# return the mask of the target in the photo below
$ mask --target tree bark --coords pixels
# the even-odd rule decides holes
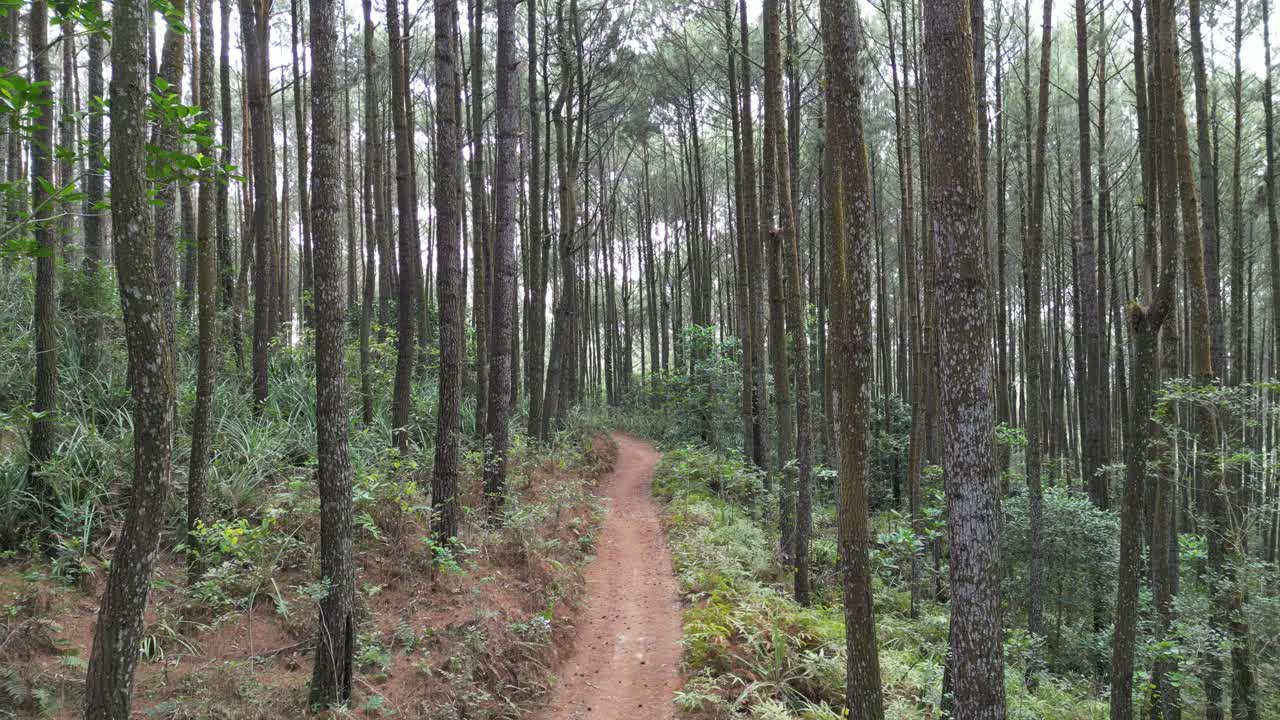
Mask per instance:
[[[762,222],[757,193],[754,130],[754,116],[752,110],[752,83],[747,5],[745,0],[738,0],[740,47],[739,53],[741,92],[741,109],[739,114],[741,123],[743,168],[743,219],[747,257],[750,352],[752,356],[753,420],[753,461],[757,468],[766,470],[769,462],[771,440],[768,428],[768,415],[769,395],[766,375],[768,358],[765,351],[765,333],[763,316],[763,290],[761,284],[764,275],[761,232]]]
[[[1112,646],[1111,715],[1114,720],[1133,719],[1133,680],[1141,542],[1137,531],[1143,510],[1147,470],[1156,448],[1156,437],[1161,431],[1152,420],[1161,329],[1174,306],[1177,275],[1176,159],[1172,150],[1172,131],[1165,125],[1174,108],[1168,73],[1172,68],[1172,13],[1168,4],[1160,12],[1159,36],[1152,41],[1158,50],[1151,88],[1145,84],[1144,46],[1138,4],[1133,6],[1135,32],[1134,51],[1140,121],[1144,119],[1148,90],[1153,108],[1148,128],[1139,124],[1140,158],[1143,164],[1144,188],[1159,185],[1160,267],[1149,306],[1134,302],[1128,309],[1136,344],[1133,366],[1133,399],[1128,420],[1131,442],[1126,445],[1126,476],[1121,517],[1121,536],[1115,623]],[[1169,604],[1167,514],[1159,510],[1168,502],[1167,480],[1157,473],[1154,483],[1151,554],[1152,572],[1157,610],[1157,639],[1163,638]],[[1151,202],[1144,210],[1148,214],[1147,231],[1154,231],[1155,205]]]
[[[945,441],[943,456],[951,548],[950,569],[952,613],[950,639],[953,704],[951,716],[957,720],[1003,719],[1005,710],[999,590],[999,490],[993,462],[994,407],[990,391],[993,365],[990,349],[989,300],[981,238],[984,197],[978,182],[977,133],[974,117],[973,47],[968,0],[941,0],[925,4],[924,17],[927,82],[929,177],[927,192],[931,233],[936,239],[941,405]]]
[[[365,270],[364,285],[362,294],[359,344],[362,411],[362,421],[367,428],[374,420],[373,393],[370,375],[371,351],[370,345],[374,311],[377,250],[383,204],[376,179],[381,173],[381,137],[379,132],[378,109],[374,76],[375,50],[371,0],[363,0],[363,55],[365,128],[363,201],[366,227]]]
[[[216,189],[216,226],[220,284],[220,307],[229,317],[224,326],[238,363],[242,363],[242,321],[239,309],[235,302],[236,288],[236,260],[233,248],[229,210],[229,197],[231,182],[218,182]],[[232,163],[232,97],[229,52],[232,30],[230,24],[231,6],[235,0],[220,0],[219,76],[221,149],[220,160],[225,167]],[[240,243],[247,244],[247,239],[241,232]]]
[[[461,368],[464,339],[462,323],[463,286],[461,280],[460,238],[461,156],[458,104],[458,49],[456,41],[457,0],[443,0],[434,4],[435,51],[434,71],[436,91],[434,200],[437,234],[437,288],[440,319],[440,364],[438,384],[438,406],[432,484],[433,539],[439,547],[454,543],[458,532],[458,459],[461,425]]]
[[[489,223],[487,196],[484,180],[484,63],[483,30],[484,0],[470,0],[471,25],[469,34],[470,50],[470,93],[469,102],[471,151],[468,159],[472,220],[472,314],[476,352],[476,378],[475,428],[477,437],[482,437],[487,427],[486,416],[488,404],[490,312],[488,294],[491,286],[489,249],[491,228]]]
[[[512,314],[515,304],[514,294],[517,278],[514,249],[518,233],[517,186],[518,180],[518,82],[519,62],[516,56],[515,19],[517,0],[497,0],[498,26],[497,30],[496,89],[497,156],[495,164],[495,212],[496,232],[493,253],[494,281],[491,296],[492,306],[489,378],[485,472],[485,491],[491,513],[499,509],[505,492],[507,455],[510,443],[512,334]]]
[[[397,357],[394,382],[392,420],[394,443],[403,456],[409,452],[411,440],[412,382],[415,358],[415,308],[418,295],[415,267],[416,241],[415,179],[412,170],[411,147],[412,139],[405,105],[408,91],[405,83],[403,39],[400,30],[400,7],[394,0],[387,0],[387,20],[392,117],[395,147],[398,257],[400,269],[397,317]]]
[[[1045,0],[1041,48],[1030,214],[1023,248],[1025,361],[1026,369],[1026,425],[1025,469],[1028,495],[1030,537],[1028,583],[1028,633],[1042,637],[1045,631],[1042,625],[1044,589],[1043,510],[1042,476],[1043,472],[1043,418],[1041,404],[1043,342],[1041,322],[1043,249],[1046,184],[1046,153],[1052,44],[1052,1]],[[1027,683],[1032,690],[1037,686],[1039,667],[1028,668]]]
[[[546,293],[547,287],[546,246],[550,244],[547,236],[543,233],[544,203],[543,187],[542,114],[537,84],[536,62],[539,56],[537,25],[538,0],[528,0],[527,5],[529,124],[529,153],[530,161],[528,201],[528,230],[524,239],[529,261],[528,280],[530,302],[525,314],[528,337],[526,343],[526,386],[529,397],[528,424],[527,431],[530,436],[538,437],[543,409],[546,348]]]
[[[777,233],[782,252],[780,259],[786,271],[786,327],[793,363],[790,381],[795,383],[794,416],[795,447],[797,460],[795,522],[792,548],[795,571],[795,593],[797,601],[803,605],[810,601],[808,554],[812,520],[812,437],[810,412],[811,384],[806,313],[800,267],[800,253],[796,227],[795,201],[792,194],[791,161],[784,119],[780,61],[781,48],[777,0],[765,0],[765,48],[766,84],[765,101],[766,142],[773,141],[776,167],[776,189],[779,199],[779,228],[770,232]]]
[[[168,343],[163,317],[163,303],[153,253],[153,222],[146,177],[146,133],[149,92],[145,38],[148,31],[149,5],[141,0],[116,0],[113,7],[111,142],[113,240],[116,248],[117,272],[129,360],[129,385],[134,404],[133,480],[129,508],[111,564],[111,570],[101,602],[87,674],[83,717],[87,720],[122,720],[130,716],[130,689],[138,659],[145,612],[164,519],[163,510],[170,483],[175,400],[172,345]]]
[[[831,213],[832,348],[837,355],[833,402],[839,445],[839,475],[838,536],[844,607],[846,650],[845,706],[852,720],[882,720],[884,713],[872,594],[872,576],[868,557],[870,541],[866,489],[869,461],[869,386],[872,373],[872,339],[870,309],[871,193],[863,129],[862,25],[857,6],[835,0],[822,0],[821,15],[826,77],[826,147],[832,176],[825,179]]]
[[[329,591],[319,604],[318,635],[310,693],[311,705],[328,706],[349,702],[352,688],[352,656],[355,644],[354,569],[352,554],[352,471],[348,448],[348,419],[345,382],[345,331],[342,280],[342,176],[339,145],[339,79],[335,0],[311,0],[310,24],[312,77],[311,118],[311,140],[315,149],[315,163],[311,177],[310,214],[315,235],[314,261],[318,479],[320,503],[320,580],[328,584]]]
[[[306,78],[300,73],[298,50],[302,24],[304,20],[300,0],[291,0],[292,8],[290,15],[291,24],[292,72],[295,122],[295,148],[298,170],[299,217],[301,226],[300,289],[303,327],[311,327],[314,321],[313,268],[312,212],[309,198],[308,145],[309,139],[305,130],[306,124],[304,82]],[[334,52],[339,51],[335,41]]]
[[[196,400],[192,421],[191,446],[187,493],[187,516],[188,546],[193,552],[197,548],[199,528],[206,511],[207,477],[210,458],[211,424],[214,401],[214,380],[217,358],[216,338],[217,334],[218,297],[217,248],[214,243],[214,186],[220,182],[211,171],[207,173],[200,181],[198,192],[198,223],[195,241],[197,245],[198,321],[198,346]],[[211,124],[215,116],[212,105],[214,83],[213,62],[213,17],[212,0],[198,0],[200,34],[199,103]],[[199,553],[192,552],[188,559],[189,582],[195,583],[202,571],[197,559]],[[211,136],[217,127],[211,125],[209,132]]]
[[[85,208],[84,212],[85,250],[83,268],[87,286],[93,289],[97,299],[98,273],[106,258],[101,205],[105,197],[105,179],[102,154],[105,150],[105,134],[102,112],[89,112],[88,117],[87,148],[88,152],[85,185]],[[91,32],[88,39],[88,94],[91,108],[100,98],[105,99],[104,74],[106,43],[102,33]],[[96,369],[101,357],[99,345],[102,336],[103,308],[95,302],[85,321],[82,342],[85,368]],[[99,15],[103,14],[101,0],[91,0],[90,11]],[[0,65],[13,66],[0,53]],[[4,150],[3,131],[0,131],[0,153]],[[0,205],[0,218],[6,210]]]
[[[42,503],[50,499],[52,491],[42,473],[42,465],[52,457],[56,442],[54,416],[56,405],[58,378],[57,364],[58,352],[57,263],[59,244],[52,218],[54,201],[47,189],[55,184],[53,161],[53,124],[48,117],[43,117],[32,130],[30,168],[30,190],[35,242],[39,249],[35,262],[35,291],[33,329],[36,361],[29,450],[28,486],[32,495]],[[28,18],[32,81],[48,104],[42,106],[41,116],[52,106],[48,33],[48,5],[46,0],[33,0]]]
[[[253,192],[253,210],[251,236],[255,247],[254,276],[254,321],[252,381],[256,415],[261,413],[269,395],[269,367],[272,337],[273,293],[275,274],[275,251],[271,215],[274,199],[274,172],[270,162],[271,136],[266,83],[263,67],[264,40],[266,36],[266,19],[260,16],[258,3],[254,0],[240,0],[240,14],[245,67],[245,91],[248,98],[248,119],[251,125]]]
[[[1102,385],[1098,382],[1101,365],[1101,345],[1097,307],[1097,260],[1094,230],[1094,186],[1092,166],[1090,83],[1091,73],[1088,60],[1087,0],[1075,0],[1075,11],[1077,89],[1078,163],[1080,187],[1078,251],[1079,263],[1079,281],[1076,302],[1080,310],[1083,339],[1083,365],[1079,368],[1077,381],[1082,387],[1083,406],[1079,414],[1082,440],[1082,472],[1091,502],[1098,508],[1107,508],[1106,476],[1102,472],[1104,439],[1100,422]]]
[[[775,470],[781,476],[779,517],[781,553],[784,565],[794,568],[795,552],[797,470],[789,465],[796,455],[796,417],[791,385],[792,374],[787,353],[786,300],[784,285],[784,228],[790,216],[779,217],[778,199],[783,191],[779,155],[786,152],[786,130],[782,107],[782,76],[778,0],[771,0],[764,8],[765,42],[764,96],[765,118],[762,178],[763,182],[762,225],[767,236],[769,304],[769,346],[777,406],[778,452]],[[789,209],[781,208],[783,215]]]

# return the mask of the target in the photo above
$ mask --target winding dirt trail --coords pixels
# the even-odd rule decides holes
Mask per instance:
[[[625,435],[613,435],[619,449],[613,472],[605,479],[601,490],[611,503],[598,542],[598,555],[586,572],[587,599],[572,655],[560,671],[561,684],[555,689],[547,707],[535,717],[539,720],[672,720],[674,695],[680,684],[679,672],[681,627],[679,602],[670,554],[660,525],[657,507],[650,494],[650,484],[659,455],[651,444]]]

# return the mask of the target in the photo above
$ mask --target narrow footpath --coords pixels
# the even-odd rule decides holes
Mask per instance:
[[[545,709],[536,716],[538,720],[672,720],[674,694],[679,687],[681,614],[671,557],[660,524],[657,506],[649,491],[659,453],[648,443],[619,433],[613,437],[619,448],[613,472],[604,480],[601,491],[608,501],[608,513],[598,540],[597,557],[586,571],[586,603],[579,625],[573,653],[559,672],[560,681]]]

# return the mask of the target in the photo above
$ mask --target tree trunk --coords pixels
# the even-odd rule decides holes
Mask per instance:
[[[251,124],[253,195],[252,239],[255,247],[254,288],[253,390],[256,414],[261,414],[269,393],[269,360],[272,338],[273,293],[275,270],[273,227],[270,216],[273,207],[274,173],[270,161],[272,139],[268,111],[267,79],[263,71],[266,34],[266,18],[260,16],[258,3],[253,0],[240,0],[240,13],[245,66],[245,91],[248,98],[248,118]]]
[[[461,427],[461,365],[465,342],[462,324],[463,285],[461,281],[460,239],[461,151],[459,127],[457,70],[458,54],[455,32],[457,17],[457,0],[435,2],[435,147],[434,201],[437,233],[437,288],[440,319],[440,363],[438,385],[439,396],[432,482],[433,539],[437,546],[452,545],[458,534],[458,458]]]
[[[164,518],[163,510],[170,483],[175,400],[172,345],[168,343],[163,317],[163,303],[153,255],[152,215],[146,177],[146,132],[149,91],[145,51],[150,9],[142,0],[115,0],[112,16],[112,61],[111,144],[113,237],[129,361],[129,385],[134,404],[133,480],[128,513],[114,553],[106,590],[102,596],[87,674],[83,717],[87,720],[121,720],[130,716],[130,690],[139,655],[146,606]],[[44,27],[43,17],[32,26]],[[42,0],[32,7],[43,11]]]
[[[537,86],[536,60],[539,55],[537,25],[538,0],[527,0],[529,124],[530,170],[528,178],[528,231],[523,238],[529,259],[528,282],[530,303],[525,314],[528,337],[526,341],[526,386],[529,397],[528,425],[527,431],[530,436],[538,437],[543,409],[545,358],[547,268],[545,247],[551,243],[543,231],[544,208],[542,154],[542,114]]]
[[[57,362],[59,351],[57,345],[57,262],[59,245],[52,219],[54,200],[47,189],[55,184],[53,161],[53,123],[46,117],[35,124],[31,138],[30,187],[32,216],[40,220],[34,224],[34,240],[40,251],[35,261],[35,293],[33,327],[36,360],[29,454],[28,486],[32,495],[42,503],[51,499],[51,490],[44,479],[41,466],[52,457],[56,445],[54,417],[58,379]],[[28,18],[31,58],[31,81],[37,85],[43,101],[49,102],[41,108],[52,108],[48,35],[48,5],[46,0],[33,0]]]
[[[1025,467],[1028,495],[1030,538],[1028,584],[1028,632],[1041,637],[1045,634],[1042,623],[1044,590],[1043,509],[1042,477],[1043,471],[1043,439],[1041,397],[1043,356],[1042,351],[1043,341],[1041,324],[1043,247],[1046,182],[1046,153],[1052,37],[1052,2],[1046,0],[1044,10],[1041,49],[1030,213],[1023,251],[1024,293],[1024,321],[1027,404]],[[1037,686],[1039,666],[1027,669],[1027,685],[1033,689]]]
[[[101,341],[104,307],[98,301],[98,271],[106,259],[101,204],[105,197],[105,178],[102,157],[106,140],[102,113],[90,112],[88,120],[88,153],[85,183],[85,207],[84,211],[85,251],[83,266],[86,284],[93,292],[94,304],[89,310],[83,329],[82,347],[84,367],[95,370],[101,358],[99,345]],[[101,33],[91,32],[88,39],[88,96],[91,104],[104,96],[105,39]],[[91,12],[102,15],[101,0],[91,0]],[[11,63],[0,52],[0,65],[11,67]],[[0,153],[4,152],[3,131],[0,131]],[[5,208],[0,204],[0,217],[4,216]]]
[[[779,200],[779,229],[769,231],[778,237],[770,241],[780,246],[781,254],[778,258],[787,273],[786,286],[786,328],[793,361],[790,380],[783,379],[784,387],[789,381],[795,384],[794,416],[795,448],[797,460],[795,522],[792,542],[792,555],[795,568],[795,592],[798,603],[807,604],[810,596],[808,556],[812,517],[812,441],[810,411],[810,374],[805,305],[801,282],[799,246],[796,229],[796,214],[792,195],[791,162],[783,113],[781,73],[781,40],[778,19],[778,0],[765,0],[765,70],[766,84],[765,101],[766,143],[773,142],[776,167],[776,190]],[[774,168],[769,165],[766,175]],[[789,432],[784,425],[781,432]]]
[[[229,321],[224,328],[228,335],[238,363],[242,363],[242,321],[238,307],[235,303],[236,287],[236,258],[233,250],[229,212],[229,196],[231,183],[218,181],[216,189],[217,252],[219,264],[221,310],[229,315]],[[231,33],[230,17],[233,0],[220,0],[219,86],[221,110],[221,162],[225,165],[232,164],[232,101],[229,53]],[[242,231],[240,242],[247,245],[247,240]]]
[[[365,112],[364,131],[364,182],[362,183],[366,233],[365,272],[361,309],[359,349],[362,407],[362,421],[367,428],[374,421],[373,396],[370,374],[371,353],[370,344],[374,310],[376,271],[375,257],[378,245],[378,235],[382,228],[380,222],[383,204],[375,178],[381,175],[381,144],[378,117],[378,107],[374,77],[375,50],[371,0],[364,0],[362,4],[364,21],[363,34],[364,108]]]
[[[930,176],[927,191],[932,234],[936,237],[941,405],[945,441],[943,454],[950,539],[951,620],[949,668],[953,698],[952,718],[958,720],[1003,719],[1005,709],[999,593],[1000,562],[998,481],[993,474],[994,407],[990,391],[993,365],[990,349],[989,301],[981,239],[984,199],[978,182],[977,131],[974,121],[973,43],[968,0],[940,0],[925,4],[924,13]]]
[[[777,406],[778,452],[774,470],[781,475],[781,492],[779,501],[780,550],[784,566],[793,567],[795,554],[796,472],[788,465],[795,457],[796,436],[795,407],[792,397],[791,374],[788,367],[785,312],[786,306],[783,283],[784,256],[783,251],[784,236],[780,226],[787,219],[777,217],[777,204],[783,179],[778,177],[779,153],[785,153],[785,120],[782,114],[782,76],[779,22],[777,0],[771,0],[765,11],[765,120],[762,177],[763,183],[762,228],[767,236],[769,311],[769,348]],[[780,137],[784,138],[782,145],[776,141]]]
[[[734,285],[735,307],[739,322],[735,325],[735,334],[739,337],[741,350],[742,384],[740,399],[744,457],[754,458],[755,423],[753,375],[748,301],[747,232],[743,205],[744,185],[748,182],[754,183],[754,177],[744,182],[738,78],[733,15],[736,7],[731,0],[725,0],[722,7],[724,17],[728,90],[728,103],[730,112],[733,174],[734,237],[735,281]]]
[[[581,70],[573,53],[578,19],[576,0],[570,0],[570,28],[566,27],[562,0],[557,5],[557,25],[558,53],[561,65],[561,86],[553,112],[556,131],[556,152],[560,214],[558,245],[561,285],[555,316],[555,335],[545,391],[544,412],[540,435],[545,440],[567,412],[573,398],[577,378],[579,345],[585,346],[578,329],[578,295],[576,277],[577,209],[576,171],[583,132],[581,121],[575,122],[573,114],[566,109],[567,105],[581,106],[581,101],[575,102]]]
[[[208,174],[200,182],[198,192],[198,225],[196,235],[198,259],[198,346],[196,400],[192,421],[191,446],[187,493],[187,517],[188,545],[193,550],[198,547],[198,530],[206,511],[207,476],[210,457],[211,424],[214,400],[214,375],[216,371],[217,349],[216,345],[218,304],[217,248],[213,237],[215,184],[220,181]],[[213,120],[213,17],[212,0],[199,0],[199,22],[200,30],[199,103],[212,124]],[[203,570],[196,561],[198,554],[192,553],[188,559],[189,582],[194,583]],[[212,136],[214,126],[208,130]]]
[[[345,382],[345,331],[342,280],[342,175],[339,145],[339,80],[335,0],[311,0],[312,123],[310,136],[315,148],[315,165],[312,173],[309,214],[314,224],[315,352],[317,401],[316,420],[321,533],[320,544],[320,580],[328,584],[329,591],[319,604],[318,635],[309,701],[314,706],[345,704],[351,699],[353,654],[355,643],[354,568],[352,554],[352,471],[348,448],[348,419]]]
[[[1092,168],[1090,82],[1092,74],[1088,62],[1087,0],[1075,0],[1075,13],[1077,87],[1076,91],[1080,187],[1078,251],[1079,263],[1079,282],[1074,293],[1080,311],[1083,340],[1083,363],[1077,370],[1077,382],[1082,389],[1083,406],[1079,414],[1082,443],[1082,472],[1091,502],[1098,508],[1107,508],[1106,476],[1101,471],[1104,455],[1101,416],[1101,384],[1098,380],[1101,367],[1101,345],[1097,307],[1097,259],[1094,232],[1094,186]]]
[[[484,0],[471,0],[470,52],[470,95],[469,99],[471,150],[468,160],[472,217],[472,311],[476,352],[476,379],[475,428],[477,437],[482,437],[487,427],[486,416],[488,404],[490,312],[488,294],[491,286],[489,249],[491,228],[488,217],[487,197],[484,180],[484,65],[483,30]]]
[[[1233,116],[1234,132],[1232,172],[1232,214],[1233,220],[1230,275],[1231,299],[1231,369],[1228,378],[1229,385],[1238,386],[1246,382],[1245,307],[1247,294],[1243,292],[1245,251],[1241,169],[1242,125],[1242,96],[1243,77],[1240,54],[1243,37],[1243,0],[1235,0],[1235,72],[1233,88],[1234,112]],[[1230,625],[1232,638],[1232,720],[1257,720],[1256,702],[1253,697],[1254,679],[1251,669],[1248,625],[1238,613],[1238,608],[1229,608],[1233,611]],[[1237,527],[1236,523],[1249,508],[1248,494],[1243,490],[1246,469],[1242,467],[1239,471],[1230,473],[1226,484],[1229,490],[1230,525]],[[1240,438],[1242,428],[1235,424],[1227,430],[1231,437]],[[1242,587],[1231,600],[1243,604],[1245,591]],[[1266,131],[1268,144],[1273,142],[1269,123]],[[1217,368],[1218,373],[1223,373],[1223,368]],[[1245,549],[1242,542],[1239,552]]]
[[[517,0],[497,0],[498,26],[497,31],[496,88],[497,158],[495,164],[495,210],[496,232],[493,250],[494,281],[491,296],[493,311],[491,320],[490,371],[485,452],[485,491],[491,514],[500,508],[506,482],[506,464],[510,441],[511,406],[512,314],[515,304],[514,294],[517,278],[514,249],[518,233],[517,194],[518,176],[519,92],[518,83],[519,61],[516,57],[515,21]]]
[[[303,19],[300,0],[291,0],[292,73],[295,123],[295,147],[298,169],[299,218],[301,227],[300,290],[302,309],[302,322],[304,327],[311,327],[314,321],[313,274],[312,210],[309,199],[308,174],[308,137],[305,130],[306,126],[304,83],[305,77],[300,74],[298,50]],[[335,40],[333,48],[336,53],[338,48]]]
[[[853,720],[882,720],[884,712],[872,597],[872,578],[868,557],[870,541],[865,482],[869,465],[869,385],[872,372],[870,305],[871,192],[864,142],[862,107],[864,79],[859,60],[862,28],[857,6],[834,0],[822,0],[821,15],[826,77],[826,149],[832,176],[825,179],[831,213],[832,348],[837,354],[833,404],[838,425],[840,489],[838,512],[838,536],[844,607],[846,650],[845,706]]]
[[[768,428],[769,396],[767,380],[768,360],[765,349],[765,333],[763,315],[763,290],[761,283],[764,274],[762,252],[762,220],[757,195],[754,131],[754,115],[752,111],[752,81],[747,7],[746,0],[738,0],[739,31],[741,47],[739,53],[741,92],[741,109],[739,114],[741,123],[743,164],[743,209],[747,254],[750,351],[752,355],[753,417],[753,461],[758,469],[767,470],[770,453],[770,437]]]
[[[413,140],[407,119],[406,102],[408,90],[405,84],[403,38],[400,31],[400,7],[394,0],[387,0],[387,20],[392,117],[395,143],[398,260],[400,269],[397,317],[397,356],[393,395],[392,425],[395,445],[404,456],[408,454],[411,441],[412,381],[415,358],[415,306],[419,291],[415,268],[416,241],[415,178],[412,171],[411,146]]]
[[[1133,719],[1133,681],[1138,595],[1140,543],[1138,526],[1142,518],[1147,467],[1152,460],[1160,430],[1151,417],[1154,404],[1160,331],[1174,305],[1177,273],[1176,159],[1172,150],[1172,133],[1166,124],[1174,106],[1168,75],[1172,65],[1172,18],[1169,6],[1161,10],[1162,24],[1153,44],[1159,51],[1150,92],[1153,108],[1149,124],[1145,119],[1148,88],[1145,81],[1143,37],[1138,5],[1133,6],[1136,91],[1139,102],[1139,157],[1143,164],[1144,188],[1154,188],[1159,182],[1160,266],[1158,279],[1152,281],[1153,299],[1149,305],[1134,303],[1128,308],[1136,343],[1133,367],[1133,400],[1128,421],[1130,442],[1126,445],[1126,477],[1121,516],[1121,536],[1115,624],[1112,647],[1111,717],[1116,720]],[[1168,590],[1168,531],[1165,512],[1156,511],[1151,522],[1153,584],[1157,585],[1157,640],[1167,628]],[[1157,473],[1154,484],[1154,507],[1158,509],[1167,503],[1167,480]],[[1153,203],[1144,208],[1149,215],[1145,232],[1154,232],[1155,207]]]

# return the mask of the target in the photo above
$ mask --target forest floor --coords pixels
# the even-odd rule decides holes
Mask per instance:
[[[600,490],[610,508],[597,542],[597,556],[586,571],[586,597],[573,652],[560,671],[562,682],[537,720],[670,720],[673,716],[672,700],[680,685],[681,635],[681,611],[671,557],[650,487],[659,454],[650,443],[624,435],[614,435],[617,451],[613,472],[603,481]]]
[[[468,513],[459,532],[466,556],[443,568],[433,565],[419,506],[430,507],[410,479],[392,486],[391,499],[363,502],[356,546],[358,567],[357,605],[362,621],[357,644],[355,697],[343,717],[497,720],[527,713],[550,699],[556,676],[565,677],[569,694],[556,694],[554,707],[574,708],[589,685],[633,685],[638,691],[617,692],[618,709],[643,702],[669,709],[678,666],[680,629],[674,578],[648,488],[657,453],[645,443],[598,434],[549,450],[519,449],[513,453],[508,516],[501,528],[487,528],[479,515]],[[316,534],[314,484],[306,478],[274,485],[271,502],[282,518],[269,528],[253,518],[237,546],[258,548],[217,571],[194,593],[186,589],[183,559],[170,549],[162,553],[147,614],[146,642],[134,689],[134,717],[168,720],[280,720],[304,717],[316,612],[307,596]],[[0,554],[0,717],[75,719],[82,701],[84,673],[105,572],[98,559],[75,585],[54,577],[50,566],[37,556]],[[463,475],[464,504],[476,508],[481,502],[478,464]],[[633,718],[670,718],[640,711]],[[613,500],[607,517],[600,496]],[[624,716],[592,713],[583,718]],[[572,712],[551,719],[580,717]]]

